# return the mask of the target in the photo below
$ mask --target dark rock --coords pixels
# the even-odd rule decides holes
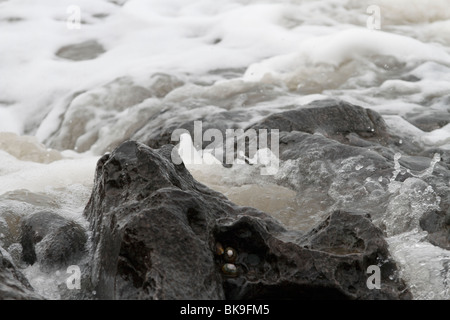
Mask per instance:
[[[85,211],[93,232],[93,243],[96,257],[93,263],[93,281],[99,298],[132,299],[136,298],[171,299],[220,299],[224,297],[221,287],[220,276],[215,272],[214,261],[209,248],[208,227],[218,206],[213,203],[209,208],[204,206],[202,196],[225,201],[224,197],[194,181],[183,165],[174,166],[170,160],[170,148],[163,148],[156,152],[149,148],[133,142],[125,142],[109,156],[104,156],[98,163],[94,190]]]
[[[7,248],[12,245],[20,242],[22,218],[45,208],[59,208],[55,201],[46,195],[39,193],[34,193],[27,190],[15,190],[0,195],[0,246]]]
[[[330,100],[318,100],[306,105],[297,107],[293,110],[286,111],[274,114],[251,126],[252,129],[277,129],[281,132],[284,131],[288,132],[295,131],[310,133],[320,133],[329,138],[343,142],[347,140],[345,136],[352,133],[366,139],[371,139],[379,142],[388,137],[386,125],[382,117],[377,113],[369,109],[365,109],[359,106],[353,105],[344,101],[328,99]]]
[[[69,45],[62,47],[56,52],[56,56],[66,59],[76,61],[89,60],[94,59],[105,52],[105,50],[102,45],[95,40],[89,40],[84,42],[76,44]]]
[[[448,170],[449,168],[450,170],[450,150],[446,150],[438,148],[430,148],[425,150],[419,155],[429,158],[433,158],[433,157],[436,153],[440,154],[441,158],[441,160],[440,164],[443,165],[445,164]]]
[[[6,211],[7,212],[0,212],[0,246],[8,247],[12,244],[17,240],[19,235],[18,228],[13,228],[17,225],[20,225],[20,216],[14,214],[10,212]]]
[[[446,212],[450,201],[448,183],[450,176],[447,151],[436,149],[424,150],[413,145],[405,143],[396,145],[395,141],[399,139],[387,132],[382,120],[372,136],[360,132],[369,122],[364,116],[353,115],[364,109],[341,102],[319,101],[319,105],[324,104],[322,117],[319,107],[298,108],[294,110],[272,115],[250,127],[254,129],[264,128],[269,130],[280,129],[279,154],[282,173],[276,178],[278,183],[298,191],[302,195],[296,200],[307,205],[300,206],[308,210],[308,201],[314,198],[315,207],[323,211],[331,209],[342,209],[353,210],[356,205],[372,215],[377,226],[383,227],[387,207],[397,194],[391,194],[389,187],[393,180],[403,182],[409,178],[418,177],[432,188],[442,200],[439,205],[441,211]],[[401,171],[394,173],[394,154],[401,154],[399,161]],[[431,173],[431,166],[436,160],[435,153],[440,153],[440,161],[436,162]],[[318,113],[318,121],[311,117],[309,113],[313,114]],[[433,241],[447,247],[443,241]],[[302,110],[307,110],[306,116],[302,115]],[[344,104],[345,108],[340,108],[338,104]],[[406,224],[403,231],[409,231]],[[326,114],[327,109],[334,110]],[[310,103],[315,106],[318,101]],[[398,231],[403,228],[399,224]],[[352,111],[347,114],[347,109]],[[445,229],[440,233],[445,234]]]
[[[297,201],[302,201],[307,198],[313,198],[315,203],[320,207],[320,211],[327,212],[330,208],[354,210],[356,204],[372,215],[374,219],[378,219],[385,211],[390,195],[387,191],[389,181],[393,177],[394,165],[394,153],[388,149],[380,147],[365,148],[346,145],[318,134],[311,134],[293,131],[293,132],[281,132],[279,138],[279,157],[281,161],[280,168],[281,172],[278,176],[277,183],[297,191],[301,195]],[[396,181],[401,181],[409,177],[405,174],[396,176]],[[306,210],[308,206],[304,206]]]
[[[439,129],[450,123],[450,111],[435,111],[427,113],[422,112],[418,114],[406,115],[406,120],[415,126],[422,130],[426,132],[430,132],[434,130]]]
[[[447,212],[439,211],[431,211],[423,215],[420,220],[420,225],[422,229],[428,232],[427,238],[429,242],[435,245],[450,251],[450,207]]]
[[[258,133],[258,129],[279,130],[279,132],[291,132],[296,131],[314,134],[320,134],[328,138],[344,144],[363,148],[386,147],[394,151],[414,155],[418,155],[424,148],[406,137],[401,138],[389,131],[383,118],[380,114],[375,111],[357,106],[341,100],[326,99],[314,101],[306,105],[285,107],[293,110],[285,111],[273,114],[251,125],[246,129],[255,129]]]
[[[217,239],[235,248],[239,256],[236,264],[240,273],[237,278],[226,279],[224,285],[227,298],[232,299],[385,299],[410,298],[410,294],[406,291],[402,295],[398,291],[405,289],[403,284],[391,282],[387,283],[383,280],[383,290],[367,290],[366,283],[368,276],[366,272],[369,265],[380,265],[381,279],[386,279],[395,274],[396,268],[395,263],[389,259],[388,248],[381,231],[371,223],[370,218],[361,214],[335,211],[323,222],[304,236],[300,236],[294,232],[286,232],[275,235],[267,232],[257,220],[244,216],[239,217],[235,222],[218,226],[216,233]]]
[[[51,269],[66,266],[77,259],[85,250],[85,245],[87,237],[83,228],[75,222],[68,220],[53,212],[42,211],[33,214],[25,218],[22,223],[21,243],[22,247],[22,257],[24,261],[29,264],[34,264],[37,260],[42,267]]]
[[[26,278],[16,267],[9,257],[4,249],[0,247],[0,300],[39,300],[43,298],[35,293],[33,289]]]
[[[237,206],[218,193],[195,181],[183,165],[174,165],[171,159],[172,146],[164,146],[158,151],[133,141],[126,141],[110,154],[104,156],[98,161],[93,192],[84,213],[89,221],[93,237],[92,283],[99,299],[238,299],[287,298],[318,299],[407,299],[412,297],[401,279],[390,280],[396,274],[396,266],[391,259],[381,231],[373,225],[368,217],[341,211],[332,213],[325,221],[307,234],[296,231],[288,231],[272,217],[253,208]],[[369,290],[366,283],[368,277],[367,268],[371,265],[379,265],[381,269],[381,290]],[[226,259],[215,252],[217,242],[236,250],[237,258],[233,265],[223,268]]]

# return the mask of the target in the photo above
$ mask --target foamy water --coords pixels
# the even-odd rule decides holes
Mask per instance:
[[[0,194],[3,204],[18,215],[31,214],[37,207],[51,209],[86,226],[82,211],[90,195],[97,158],[127,138],[137,138],[172,122],[193,120],[223,111],[245,111],[247,117],[238,124],[243,128],[269,114],[322,98],[335,97],[376,111],[382,114],[391,132],[423,146],[450,150],[450,124],[426,132],[404,119],[425,114],[438,116],[449,112],[450,88],[450,1],[324,0],[320,1],[188,0],[2,0],[0,4]],[[306,230],[321,220],[328,211],[339,206],[371,209],[383,200],[387,211],[380,222],[387,227],[391,251],[401,267],[402,274],[417,299],[449,299],[450,295],[447,284],[449,252],[429,244],[417,228],[420,217],[425,211],[440,205],[435,190],[430,189],[424,178],[430,171],[398,183],[389,175],[365,182],[352,194],[344,194],[340,187],[354,170],[365,170],[362,159],[352,158],[334,169],[335,178],[326,197],[313,189],[328,172],[323,171],[305,178],[298,170],[299,161],[290,160],[280,164],[280,171],[274,176],[261,176],[258,168],[242,165],[228,169],[218,165],[188,166],[194,177],[241,205],[250,205],[271,213],[290,229]],[[61,299],[58,287],[63,282],[65,273],[47,274],[35,265],[23,271],[38,292],[51,299]],[[89,47],[91,56],[72,60],[57,52],[66,46],[81,43]],[[380,8],[380,30],[370,28],[367,8],[374,5]],[[69,8],[79,8],[81,20],[78,28],[73,13]],[[356,193],[363,189],[376,190],[356,200]],[[403,169],[399,165],[391,170],[397,174]]]

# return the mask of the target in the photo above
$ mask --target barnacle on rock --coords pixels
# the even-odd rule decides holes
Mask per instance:
[[[225,249],[224,256],[225,261],[232,263],[236,261],[237,255],[237,254],[236,250],[230,247],[228,247]]]

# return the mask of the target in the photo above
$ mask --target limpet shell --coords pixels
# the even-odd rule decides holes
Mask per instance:
[[[222,266],[222,271],[225,275],[234,277],[235,276],[237,275],[237,267],[233,264],[231,263],[227,263]]]

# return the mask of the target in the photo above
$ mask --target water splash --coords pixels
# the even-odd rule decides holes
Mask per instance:
[[[421,217],[427,212],[431,210],[439,210],[439,206],[441,199],[436,193],[432,186],[425,182],[423,178],[431,176],[436,165],[440,160],[440,154],[436,153],[431,161],[429,167],[424,170],[417,173],[412,173],[411,170],[403,168],[399,161],[402,155],[399,153],[394,154],[394,170],[392,176],[389,180],[388,186],[388,190],[391,194],[387,208],[383,218],[382,222],[385,227],[388,236],[396,235],[405,232],[420,228],[419,223]],[[399,174],[404,174],[408,173],[413,177],[409,177],[403,181],[395,181]]]
[[[388,189],[390,193],[395,193],[400,188],[402,183],[395,180],[399,174],[403,174],[407,173],[416,178],[423,178],[431,176],[437,163],[441,160],[441,156],[439,153],[435,153],[430,163],[429,167],[422,171],[418,173],[414,173],[409,169],[403,169],[399,161],[402,157],[401,153],[396,153],[394,156],[394,169],[393,174],[389,181]]]
[[[415,300],[450,300],[450,251],[435,246],[427,241],[427,232],[421,230],[419,223],[421,217],[430,210],[440,210],[440,198],[436,193],[432,186],[424,181],[426,177],[431,177],[437,163],[442,159],[440,153],[435,153],[428,167],[421,171],[415,173],[402,167],[399,161],[402,155],[397,152],[394,156],[394,170],[392,176],[389,180],[388,190],[391,196],[383,221],[386,227],[387,239],[392,255],[399,265],[401,272],[401,277],[407,282]],[[399,174],[409,173],[412,176],[402,181],[395,181]]]

